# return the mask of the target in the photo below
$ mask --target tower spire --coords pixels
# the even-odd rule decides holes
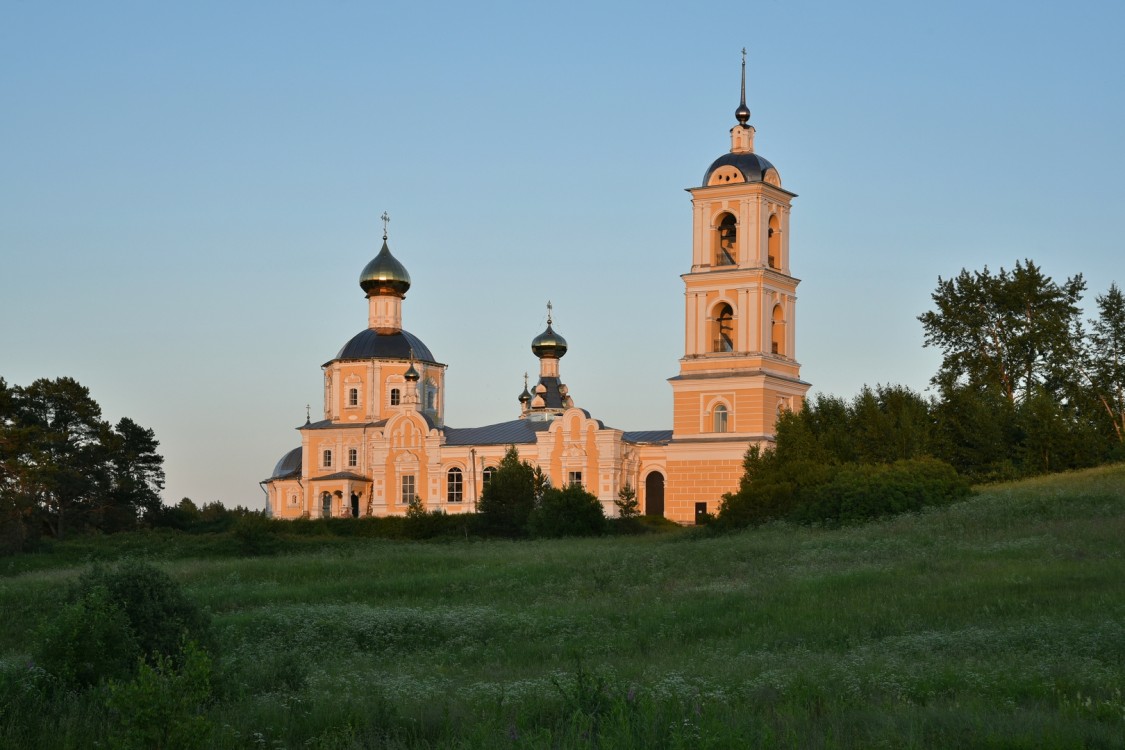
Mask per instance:
[[[744,46],[742,52],[741,91],[741,95],[740,104],[735,113],[736,118],[740,125],[746,126],[750,118],[751,113],[746,103],[746,56],[747,52]]]

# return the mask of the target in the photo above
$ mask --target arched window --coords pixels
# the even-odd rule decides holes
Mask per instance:
[[[724,303],[716,309],[713,322],[713,352],[734,352],[733,310],[729,304]]]
[[[332,467],[332,452],[330,449],[326,449],[323,451],[322,458],[324,467]]]
[[[399,388],[392,388],[390,391],[390,406],[396,406],[400,405],[401,397]]]
[[[354,407],[358,406],[358,388],[350,388],[348,392],[348,407]]]
[[[482,472],[482,484],[485,485],[489,484],[493,476],[495,471],[495,467],[485,467]]]
[[[728,426],[728,411],[725,405],[721,404],[716,404],[712,411],[713,423],[713,432],[719,433],[723,433],[727,432]]]
[[[447,502],[454,503],[460,503],[463,499],[463,474],[460,468],[454,467],[447,472]]]
[[[735,265],[737,251],[736,247],[737,237],[737,230],[735,217],[726,213],[721,220],[716,231],[715,244],[715,251],[713,265],[720,266]]]
[[[781,305],[775,305],[772,316],[771,331],[771,349],[772,353],[784,356],[786,353],[784,350],[784,316]]]
[[[781,268],[781,262],[780,240],[781,238],[779,222],[776,214],[770,216],[768,226],[768,240],[767,244],[768,254],[768,264],[770,268]]]
[[[358,453],[357,449],[353,448],[348,448],[348,464],[351,468],[357,466],[358,462]]]

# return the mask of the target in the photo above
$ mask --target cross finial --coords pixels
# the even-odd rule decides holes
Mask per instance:
[[[528,374],[525,370],[524,377],[524,390],[526,391],[528,387]]]
[[[549,327],[552,323],[552,311],[553,307],[551,302],[552,301],[548,300],[547,305],[548,316],[547,321]]]
[[[740,125],[745,126],[750,118],[750,111],[746,104],[746,56],[747,52],[744,46],[742,50],[741,91],[740,103],[736,111],[736,119]]]
[[[383,237],[384,241],[387,240],[388,235],[387,228],[390,218],[388,212],[384,211],[380,218],[384,225],[384,230]]]
[[[311,406],[308,404],[306,404],[306,424],[310,423],[311,410]]]

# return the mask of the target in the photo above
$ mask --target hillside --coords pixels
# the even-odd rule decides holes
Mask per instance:
[[[310,747],[429,746],[490,747],[880,747],[1122,747],[1125,722],[1125,465],[983,488],[975,498],[948,508],[837,531],[780,525],[717,538],[697,529],[644,537],[542,542],[401,543],[327,540],[322,549],[258,558],[195,556],[174,545],[151,556],[213,613],[222,646],[214,702],[204,711],[211,747]],[[14,561],[0,581],[0,650],[9,671],[21,668],[36,617],[56,606],[68,581],[79,571],[59,549],[26,572]],[[53,715],[16,717],[4,710],[0,746],[32,733],[43,747],[83,747],[99,725],[92,697]],[[101,545],[139,545],[106,537]]]

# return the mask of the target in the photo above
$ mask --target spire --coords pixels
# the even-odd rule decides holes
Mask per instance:
[[[746,101],[746,49],[745,46],[742,50],[741,94],[740,104],[735,113],[738,123],[743,126],[746,126],[750,118],[751,113],[747,106]]]

